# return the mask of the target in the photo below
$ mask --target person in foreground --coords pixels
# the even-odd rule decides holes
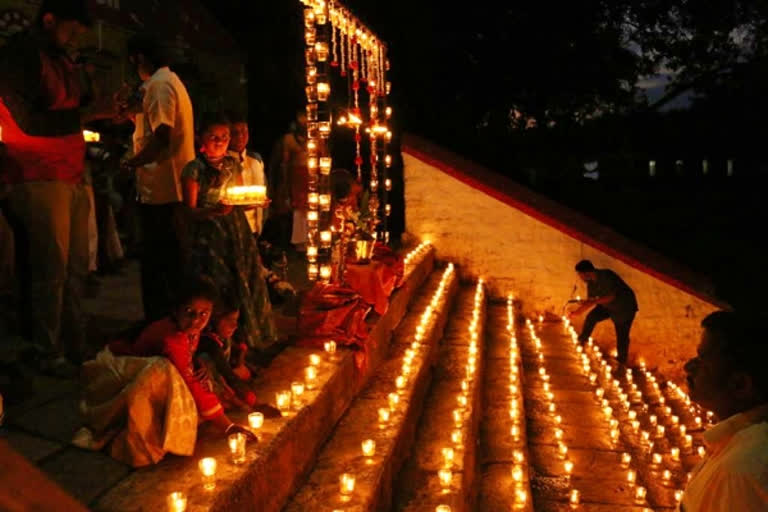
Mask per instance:
[[[767,334],[765,324],[737,313],[721,311],[710,314],[702,322],[703,332],[696,356],[685,364],[690,397],[701,406],[712,411],[720,421],[703,434],[708,455],[693,471],[679,507],[680,512],[748,512],[768,511],[768,374],[765,370],[765,362],[768,358]]]
[[[194,358],[201,333],[208,323],[216,298],[215,288],[205,282],[189,281],[177,296],[177,306],[169,316],[151,323],[138,332],[134,331],[111,343],[93,360],[83,364],[84,396],[80,406],[87,425],[76,434],[73,443],[82,448],[98,450],[109,444],[110,456],[136,467],[159,462],[168,451],[178,455],[193,455],[199,422],[210,422],[215,430],[223,433],[242,432],[252,436],[244,427],[234,424],[227,416],[219,398],[212,389],[205,373],[195,367]]]
[[[579,302],[579,307],[573,311],[569,313],[569,317],[579,315],[592,307],[585,320],[579,338],[580,343],[584,343],[589,339],[596,324],[610,318],[614,324],[617,341],[617,360],[622,365],[626,365],[628,357],[630,340],[630,330],[638,308],[635,295],[631,288],[614,272],[608,269],[596,269],[590,260],[581,260],[575,267],[577,274],[587,285],[587,299]]]

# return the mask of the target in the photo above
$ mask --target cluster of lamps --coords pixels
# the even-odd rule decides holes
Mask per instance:
[[[673,383],[668,382],[663,393],[657,378],[641,362],[640,369],[627,368],[623,375],[614,376],[614,369],[603,352],[591,338],[582,347],[575,330],[566,317],[562,319],[570,336],[572,344],[580,358],[583,374],[589,379],[606,420],[610,423],[611,442],[618,443],[621,438],[634,454],[623,452],[621,460],[622,468],[626,470],[626,481],[634,490],[635,500],[640,504],[646,503],[647,489],[638,484],[638,470],[648,469],[649,473],[644,476],[660,480],[663,486],[672,489],[680,482],[685,469],[681,454],[704,456],[705,450],[702,445],[695,449],[691,431],[701,430],[704,422],[702,415],[711,420],[712,414],[706,414],[692,402],[685,392]],[[679,504],[683,494],[683,490],[677,487],[674,491],[674,498]],[[638,376],[645,382],[645,389],[636,382]],[[687,421],[678,414],[680,410],[684,410]]]
[[[513,509],[521,510],[526,508],[529,498],[528,490],[525,484],[527,468],[525,445],[525,419],[523,408],[522,377],[521,379],[522,364],[521,353],[516,334],[516,322],[514,308],[514,297],[510,294],[507,299],[507,320],[506,329],[509,336],[509,393],[510,407],[509,411],[510,421],[510,436],[514,447],[511,475],[514,487],[513,501],[512,505]]]
[[[454,264],[448,264],[442,275],[438,286],[433,294],[430,302],[425,308],[421,315],[410,345],[403,355],[400,374],[394,379],[394,390],[388,394],[386,407],[378,407],[377,414],[379,429],[384,430],[390,426],[392,418],[400,406],[401,400],[410,381],[415,372],[414,361],[419,352],[424,348],[423,340],[441,308],[447,288],[455,277]],[[355,475],[346,472],[339,475],[339,490],[343,503],[350,500],[355,488]],[[361,450],[367,464],[374,464],[373,458],[376,452],[376,442],[372,439],[363,439],[361,443]]]
[[[471,398],[475,390],[476,380],[477,360],[479,356],[479,341],[482,334],[481,320],[485,299],[484,281],[481,277],[477,283],[474,296],[472,318],[467,330],[467,334],[469,341],[464,377],[460,385],[460,392],[456,395],[457,407],[452,410],[452,418],[455,426],[451,432],[450,443],[441,449],[443,464],[437,475],[444,494],[449,494],[453,478],[452,468],[457,451],[463,451],[468,437],[466,431],[466,418],[470,416]],[[436,512],[450,512],[451,506],[442,504],[436,507]]]
[[[317,383],[318,367],[321,361],[320,355],[312,353],[309,357],[309,363],[304,372],[305,377],[304,381],[295,381],[291,383],[290,388],[276,393],[276,406],[284,415],[292,410],[296,410],[303,405],[302,397],[307,389],[315,389]],[[203,457],[198,462],[198,467],[201,474],[204,489],[208,491],[214,490],[216,486],[216,475],[218,464],[214,457]],[[242,433],[232,433],[227,439],[233,464],[242,464],[246,462],[246,436]],[[187,495],[183,492],[178,491],[170,493],[167,497],[167,511],[172,512],[184,512],[187,507]],[[258,432],[264,425],[264,415],[260,412],[251,412],[247,418],[250,429],[254,432]],[[332,339],[324,343],[324,350],[330,361],[335,360],[337,345]]]
[[[355,161],[358,177],[362,183],[363,161],[361,150],[361,128],[365,123],[359,100],[359,90],[362,84],[369,96],[369,115],[366,130],[370,138],[370,163],[368,183],[370,192],[369,206],[372,217],[383,220],[382,241],[389,242],[386,217],[392,212],[387,197],[392,184],[387,171],[393,160],[386,147],[393,137],[388,125],[392,110],[385,101],[391,87],[385,78],[388,65],[385,45],[353,15],[335,0],[300,0],[304,7],[305,65],[307,108],[307,140],[308,196],[307,215],[308,237],[307,244],[308,276],[310,280],[328,282],[335,278],[331,253],[334,243],[343,239],[345,233],[333,231],[332,224],[330,175],[333,165],[328,142],[333,124],[333,116],[330,105],[331,89],[331,71],[336,68],[344,77],[349,71],[353,77],[348,82],[354,102],[352,107],[338,118],[337,124],[351,127],[355,130],[356,157]]]

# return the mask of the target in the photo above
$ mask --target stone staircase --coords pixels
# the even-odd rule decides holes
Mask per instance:
[[[226,441],[203,436],[192,458],[169,457],[157,466],[133,471],[89,504],[100,511],[165,511],[169,494],[178,490],[187,494],[187,511],[331,512],[344,511],[463,512],[559,512],[567,510],[633,512],[674,509],[689,472],[703,454],[700,435],[708,419],[680,389],[641,367],[618,372],[609,357],[593,341],[580,347],[568,322],[524,317],[520,301],[488,299],[483,282],[459,283],[457,269],[450,263],[437,264],[433,247],[424,243],[407,254],[404,284],[392,295],[388,312],[370,319],[365,364],[361,370],[359,354],[340,348],[335,354],[295,346],[283,351],[261,377],[262,398],[274,403],[277,392],[302,390],[282,419],[266,420],[259,430],[259,443],[247,447],[246,463],[233,464]],[[217,458],[216,490],[205,490],[197,463],[203,457]],[[307,381],[309,367],[316,378]]]
[[[569,322],[526,318],[521,313],[521,304],[511,299],[498,303],[486,299],[482,282],[457,285],[447,269],[439,277],[432,276],[395,333],[390,355],[336,426],[305,483],[291,499],[284,511],[400,511],[415,512],[498,511],[559,512],[568,510],[632,512],[674,510],[689,473],[703,454],[700,436],[708,416],[693,405],[682,390],[643,368],[618,371],[610,366],[616,362],[591,341],[582,348]],[[405,365],[411,368],[407,382],[398,390],[397,378]],[[375,441],[375,453],[366,455],[362,442]],[[379,416],[381,408],[392,412],[385,424]],[[428,302],[432,307],[430,321],[422,318]],[[397,403],[390,406],[389,393],[397,394]]]

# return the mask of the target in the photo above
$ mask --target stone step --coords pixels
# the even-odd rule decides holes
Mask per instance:
[[[412,512],[433,512],[440,505],[449,505],[452,512],[473,510],[475,502],[474,483],[476,475],[476,443],[479,420],[483,409],[481,405],[481,378],[483,371],[485,308],[484,284],[480,281],[476,286],[464,285],[459,292],[439,348],[439,355],[423,412],[417,428],[416,440],[411,454],[397,478],[393,510]],[[450,470],[451,482],[441,484],[440,471]],[[454,410],[463,414],[458,424],[454,419]],[[467,402],[460,406],[459,397]],[[468,364],[475,368],[474,372],[468,369]],[[469,363],[471,356],[475,363]]]
[[[168,457],[157,465],[134,471],[92,503],[93,509],[101,511],[157,512],[166,509],[166,497],[170,492],[181,491],[188,496],[188,512],[252,510],[263,512],[278,512],[299,486],[314,463],[319,450],[349,406],[381,364],[389,349],[394,330],[404,318],[410,306],[434,268],[434,249],[428,245],[409,258],[403,285],[393,293],[388,310],[384,315],[372,317],[369,323],[370,332],[367,342],[367,365],[361,373],[355,366],[355,353],[341,348],[333,358],[319,350],[291,347],[283,351],[260,376],[259,397],[274,404],[276,391],[290,390],[292,382],[304,382],[310,355],[320,356],[315,389],[306,389],[301,398],[301,404],[285,417],[265,420],[259,432],[259,443],[247,447],[247,461],[236,466],[231,461],[226,440],[209,436],[200,438],[193,457]],[[215,457],[218,463],[215,491],[204,491],[197,461],[203,457]],[[246,424],[244,417],[233,414],[232,418]]]
[[[392,482],[403,463],[413,442],[416,427],[438,352],[438,341],[442,336],[457,287],[457,278],[451,264],[442,271],[436,271],[415,301],[411,311],[396,330],[389,356],[369,384],[355,400],[335,429],[330,439],[322,449],[317,462],[307,481],[285,508],[285,512],[390,510],[392,501]],[[340,479],[343,475],[354,478],[354,487],[346,494],[341,493]],[[367,440],[375,441],[375,453],[369,457],[363,455],[361,444]],[[410,360],[410,377],[403,379],[403,365]],[[385,423],[380,422],[380,414],[392,413]],[[398,403],[390,406],[390,396],[398,396]]]
[[[523,378],[519,334],[514,303],[510,300],[502,304],[490,304],[487,311],[486,332],[487,342],[483,396],[484,410],[480,434],[479,464],[480,468],[478,510],[485,512],[532,511],[526,429],[526,412],[523,394],[527,384]]]

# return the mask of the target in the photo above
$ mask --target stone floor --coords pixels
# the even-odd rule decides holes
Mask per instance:
[[[5,438],[14,449],[39,467],[65,490],[84,504],[93,503],[127,476],[133,469],[100,452],[84,451],[69,444],[72,436],[82,424],[78,413],[79,385],[77,379],[65,380],[33,375],[28,395],[19,403],[6,406],[5,424],[0,429],[0,438]],[[85,308],[88,315],[90,348],[93,353],[116,333],[141,320],[143,315],[139,282],[139,267],[137,261],[129,261],[120,273],[103,277],[95,295],[85,300]],[[293,253],[289,258],[289,280],[300,289],[306,287],[305,269],[301,258]],[[290,317],[278,314],[277,319],[282,336],[290,336]],[[14,343],[12,338],[7,344]]]

